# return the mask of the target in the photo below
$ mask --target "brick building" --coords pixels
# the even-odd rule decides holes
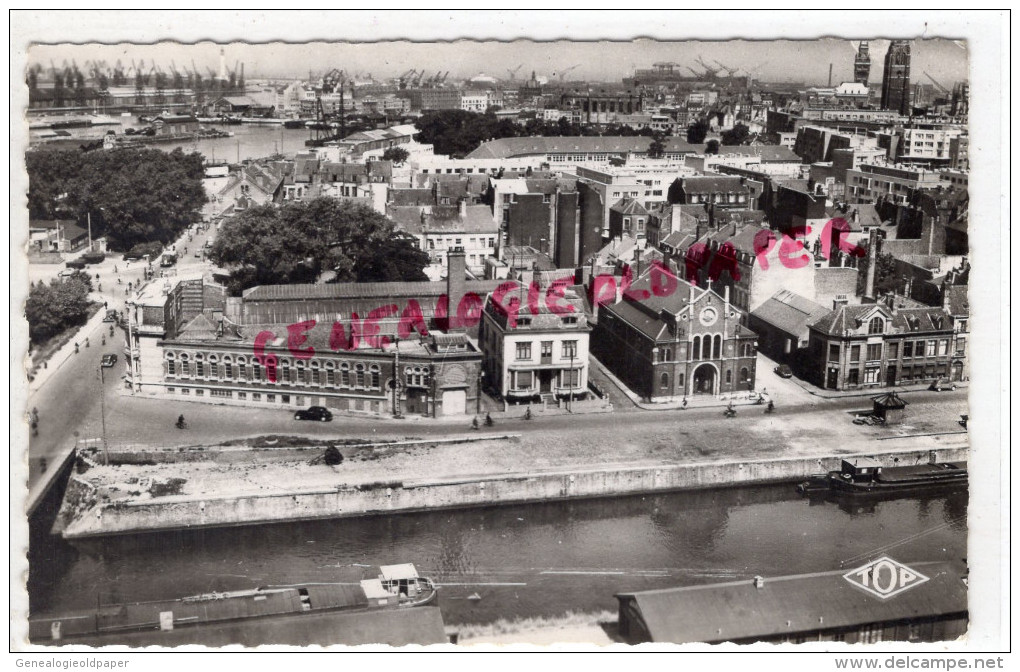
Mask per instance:
[[[651,293],[652,280],[649,272],[634,282],[630,294],[617,303],[601,306],[592,339],[592,353],[635,393],[652,402],[678,399],[692,395],[718,395],[754,388],[757,335],[741,324],[743,313],[730,303],[728,290],[721,296],[711,289],[703,289],[681,282],[673,293],[661,297]],[[647,290],[649,297],[639,298]]]

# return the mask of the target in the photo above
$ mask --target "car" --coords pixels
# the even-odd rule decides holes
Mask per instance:
[[[116,322],[117,316],[117,310],[107,310],[105,317],[103,319],[103,323],[112,323]]]
[[[774,368],[774,373],[782,378],[792,378],[793,374],[792,370],[787,364],[783,364]]]
[[[928,389],[931,391],[955,391],[956,387],[954,383],[950,382],[948,379],[940,378],[932,382]]]
[[[197,258],[201,258],[202,256],[202,251],[200,250],[196,250],[194,254],[194,257]]]
[[[324,422],[332,421],[333,417],[331,412],[324,407],[318,406],[313,406],[306,409],[298,410],[295,414],[295,420],[314,420]]]
[[[117,355],[112,353],[103,355],[101,362],[102,368],[108,368],[112,367],[116,364],[117,360]]]
[[[78,258],[80,259],[73,259],[66,262],[66,267],[72,269],[84,269],[87,264],[85,260]]]

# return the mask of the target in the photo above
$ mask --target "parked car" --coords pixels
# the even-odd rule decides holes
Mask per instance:
[[[116,364],[117,360],[117,355],[112,353],[103,355],[101,362],[102,368],[108,368],[112,367]]]
[[[928,389],[931,391],[955,391],[956,387],[954,383],[943,377],[932,382]]]
[[[106,314],[103,320],[104,323],[112,323],[116,322],[117,316],[117,310],[107,310]]]
[[[324,422],[331,421],[333,418],[332,413],[324,407],[318,406],[313,406],[306,409],[302,409],[296,412],[294,416],[296,420],[312,420]]]
[[[66,262],[66,267],[73,269],[84,269],[87,264],[83,259],[79,258],[77,259],[73,259]]]
[[[202,256],[202,251],[200,250],[196,250],[194,254],[194,257],[197,258],[201,258]]]
[[[782,378],[792,378],[793,374],[792,370],[787,364],[783,364],[774,368],[774,373]]]

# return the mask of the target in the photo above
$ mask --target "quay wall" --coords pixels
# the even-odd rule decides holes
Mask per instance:
[[[634,467],[613,467],[564,471],[477,476],[458,479],[430,479],[383,482],[327,489],[206,497],[180,496],[128,502],[98,503],[75,516],[62,532],[69,539],[154,531],[235,526],[276,522],[387,514],[451,508],[469,508],[542,501],[606,497],[681,490],[794,481],[838,468],[845,455],[830,455],[743,461],[734,460]],[[886,466],[967,460],[968,449],[943,447],[936,450],[893,450],[854,455],[873,457]]]

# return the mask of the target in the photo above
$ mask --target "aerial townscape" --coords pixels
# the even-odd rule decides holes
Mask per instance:
[[[275,45],[198,47],[137,45],[120,57],[27,57],[28,388],[29,638],[33,644],[101,646],[419,644],[942,642],[967,633],[968,390],[970,378],[968,81],[919,61],[920,40],[831,41],[822,81],[779,80],[767,73],[780,47],[752,42],[735,58],[700,56],[637,64],[612,82],[581,78],[584,65],[552,60],[546,70],[479,58],[470,77],[401,58],[397,45],[375,74],[340,62],[294,62],[292,77],[263,75]],[[966,66],[967,52],[945,39],[948,52]]]

